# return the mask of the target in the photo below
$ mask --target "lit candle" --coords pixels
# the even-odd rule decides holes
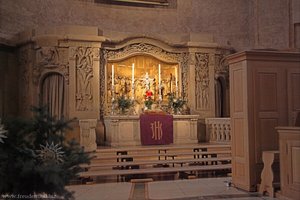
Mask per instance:
[[[161,82],[161,66],[159,63],[158,74],[158,78],[159,80],[158,79],[159,86],[160,88]]]
[[[132,63],[132,98],[134,98],[134,74],[135,68],[134,63]]]
[[[158,86],[159,88],[158,87],[159,91],[159,98],[161,98],[161,66],[159,63],[158,68]]]
[[[175,67],[175,79],[176,89],[177,91],[178,85],[177,78],[178,80],[177,73],[177,67]]]
[[[112,65],[112,88],[114,85],[114,65]]]

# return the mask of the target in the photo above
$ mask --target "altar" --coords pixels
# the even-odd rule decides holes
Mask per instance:
[[[113,115],[111,116],[105,116],[104,119],[106,134],[106,139],[105,143],[109,146],[133,146],[142,145],[141,141],[141,137],[140,116],[138,115]],[[198,115],[173,115],[173,144],[194,144],[198,143],[197,132],[197,127]]]

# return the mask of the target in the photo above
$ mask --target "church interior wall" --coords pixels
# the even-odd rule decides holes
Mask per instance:
[[[290,48],[289,40],[291,40],[289,33],[292,29],[294,24],[299,23],[296,0],[272,0],[256,1],[252,0],[248,1],[232,0],[223,1],[215,0],[208,1],[204,0],[176,0],[176,8],[160,8],[126,7],[126,9],[119,5],[107,5],[98,3],[88,0],[49,0],[41,1],[33,0],[3,1],[0,2],[1,15],[0,36],[5,40],[10,40],[18,33],[34,27],[68,25],[74,25],[95,26],[101,28],[104,35],[119,32],[132,33],[151,36],[152,35],[163,35],[172,33],[175,35],[189,33],[205,33],[213,35],[215,42],[222,46],[229,45],[233,47],[238,51],[255,48],[262,48],[285,49]]]
[[[166,47],[185,47],[194,58],[188,64],[190,69],[194,71],[197,64],[197,56],[207,53],[213,55],[215,50],[224,47],[236,51],[251,49],[291,49],[297,47],[299,34],[300,11],[294,8],[300,4],[295,0],[266,0],[262,1],[252,0],[247,1],[233,0],[222,1],[218,0],[177,0],[175,7],[168,8],[162,7],[157,8],[133,7],[128,6],[125,8],[119,5],[108,5],[96,3],[92,0],[24,0],[8,1],[0,0],[0,43],[15,47],[19,51],[10,52],[6,50],[12,47],[5,47],[1,54],[1,61],[7,64],[2,64],[0,70],[9,71],[5,76],[10,80],[0,86],[1,115],[12,113],[16,115],[22,112],[23,105],[18,105],[19,99],[24,99],[22,103],[33,104],[38,104],[38,84],[30,83],[28,87],[18,90],[18,85],[24,86],[23,82],[34,79],[34,75],[23,76],[18,79],[10,74],[27,72],[29,70],[39,73],[39,71],[34,71],[35,64],[40,64],[37,56],[44,47],[45,52],[54,47],[63,53],[66,60],[62,63],[68,63],[74,67],[76,63],[74,58],[70,58],[70,52],[81,46],[97,51],[105,39],[108,44],[119,44],[125,40],[129,40],[137,36],[144,38],[155,38],[164,42]],[[99,118],[99,108],[95,104],[91,113],[69,109],[69,116],[83,118],[91,117]],[[29,54],[26,60],[20,60],[20,52],[24,50]],[[207,67],[213,68],[218,60],[210,59]],[[69,89],[69,97],[75,95],[73,85]],[[212,116],[211,112],[215,113],[215,110],[211,110],[205,114],[201,118]],[[227,86],[225,98],[229,105],[229,90]],[[229,106],[224,109],[224,116],[229,116]],[[97,69],[99,63],[96,58],[92,68]],[[103,133],[103,124],[96,128]],[[70,74],[75,73],[74,68],[70,67]],[[214,79],[214,73],[209,73],[210,79]],[[203,112],[198,112],[194,110],[194,114],[203,114]],[[209,92],[214,93],[213,85]],[[191,72],[191,79],[196,79]],[[94,78],[94,84],[99,85]],[[192,88],[188,94],[193,94]],[[196,102],[190,102],[194,107]],[[26,61],[25,65],[22,65],[22,61]],[[72,101],[70,106],[75,107]],[[17,73],[19,65],[21,69]],[[93,103],[97,102],[97,96]],[[103,138],[103,134],[98,137]],[[191,87],[195,86],[192,82]]]
[[[19,105],[18,98],[18,68],[17,59],[15,53],[15,49],[11,47],[4,46],[0,46],[0,101],[0,118],[7,117],[16,116],[18,113],[18,103]]]

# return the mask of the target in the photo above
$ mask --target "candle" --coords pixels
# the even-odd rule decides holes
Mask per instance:
[[[161,82],[161,66],[159,63],[158,74],[158,78],[159,80],[158,79],[159,86],[160,88]]]
[[[134,75],[135,67],[134,63],[132,63],[132,98],[134,98]]]
[[[114,65],[112,65],[112,88],[114,85]]]
[[[178,79],[177,74],[177,67],[175,67],[175,79],[176,89],[176,91],[178,86],[177,77]]]

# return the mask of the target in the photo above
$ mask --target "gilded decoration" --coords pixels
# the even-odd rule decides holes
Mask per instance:
[[[107,82],[108,102],[110,102],[114,99],[123,96],[130,99],[134,100],[136,104],[141,106],[145,104],[150,105],[145,102],[149,102],[149,95],[146,95],[151,93],[151,102],[154,104],[167,104],[168,95],[173,94],[178,95],[179,91],[178,83],[180,78],[178,77],[179,71],[179,67],[177,63],[166,63],[159,60],[151,56],[143,55],[137,55],[139,56],[134,56],[122,61],[114,62],[108,62],[106,71],[107,73]],[[147,105],[145,108],[150,109]],[[138,109],[136,113],[139,113]]]
[[[209,60],[209,54],[203,53],[196,53],[195,56],[196,60],[195,67],[195,72],[196,96],[195,94],[196,100],[196,109],[199,110],[205,110],[209,109],[209,81],[210,83],[209,76],[209,66],[208,68]]]
[[[92,86],[92,81],[91,81],[94,75],[93,72],[93,59],[94,53],[92,48],[83,47],[79,47],[77,48],[72,48],[72,57],[75,58],[76,78],[76,110],[79,111],[87,111],[92,110],[93,97]]]
[[[100,65],[100,91],[101,97],[100,108],[100,112],[102,116],[110,113],[112,108],[111,109],[112,94],[117,95],[114,97],[125,94],[131,99],[133,94],[136,103],[140,105],[143,105],[146,90],[145,85],[143,82],[145,78],[147,70],[142,70],[147,65],[152,67],[149,68],[150,82],[150,87],[154,95],[153,98],[154,102],[161,101],[163,105],[164,103],[167,104],[167,94],[173,92],[187,100],[188,90],[188,66],[189,54],[187,53],[171,52],[154,45],[146,43],[134,43],[117,49],[105,48],[101,50]],[[132,63],[136,63],[134,59],[140,60],[139,56],[146,58],[147,57],[149,61],[144,60],[137,64],[136,64],[134,84],[132,86]],[[112,64],[114,64],[116,71],[123,72],[120,74],[115,74],[114,81],[115,85],[112,93],[112,75],[111,77]],[[158,79],[158,65],[161,64],[161,87],[159,90]]]

